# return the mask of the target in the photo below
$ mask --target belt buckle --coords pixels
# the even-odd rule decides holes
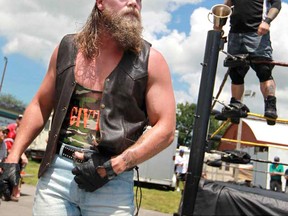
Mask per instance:
[[[63,151],[66,145],[67,144],[62,143],[59,151],[59,156],[63,156]]]
[[[80,159],[76,159],[74,156],[74,154],[76,151],[83,152],[81,149],[77,149],[70,146],[66,144],[62,143],[61,147],[59,151],[59,155],[63,157],[65,157],[79,163],[81,163],[84,161]],[[67,154],[64,150],[71,152],[71,154]]]

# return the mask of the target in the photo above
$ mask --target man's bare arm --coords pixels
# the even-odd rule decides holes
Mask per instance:
[[[26,109],[22,118],[20,127],[19,127],[15,141],[10,152],[6,161],[8,163],[17,163],[22,154],[35,138],[39,134],[43,128],[50,115],[53,108],[55,92],[56,70],[56,65],[58,50],[58,46],[54,51],[51,57],[49,66],[47,72],[43,81],[40,87],[31,102]]]
[[[151,48],[148,73],[148,85],[146,95],[146,103],[148,115],[152,128],[143,134],[135,144],[126,150],[120,155],[112,159],[112,166],[115,172],[118,174],[145,161],[157,154],[171,144],[174,138],[176,119],[176,115],[175,111],[176,107],[169,69],[166,62],[161,54],[152,48]]]

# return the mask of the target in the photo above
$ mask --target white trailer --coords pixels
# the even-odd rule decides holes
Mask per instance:
[[[37,136],[27,149],[26,152],[26,154],[30,157],[35,160],[42,160],[43,157],[46,149],[48,138],[49,132],[51,127],[52,115],[51,115],[48,120],[45,126],[38,136]]]
[[[175,190],[176,184],[176,176],[174,171],[176,151],[178,139],[178,132],[176,129],[173,143],[164,150],[152,158],[146,161],[139,165],[138,164],[139,170],[139,182],[141,182],[149,184],[153,184],[161,186],[163,186],[168,189]],[[138,179],[137,177],[137,173],[135,170],[134,179],[135,183],[137,184]]]

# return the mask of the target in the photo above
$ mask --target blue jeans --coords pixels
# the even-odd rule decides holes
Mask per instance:
[[[229,33],[228,38],[228,53],[232,55],[243,54],[248,54],[251,58],[255,57],[256,58],[263,58],[272,59],[272,52],[273,50],[271,46],[270,36],[269,32],[266,34],[262,36],[257,36],[259,35],[255,32],[252,32],[248,33]]]
[[[43,176],[39,179],[34,200],[33,213],[34,216],[94,216],[106,216],[110,215],[125,216],[132,216],[134,212],[133,171],[125,172],[119,175],[99,189],[93,192],[85,192],[85,190],[79,189],[77,184],[74,180],[74,176],[71,172],[74,166],[73,161],[69,159],[56,155],[50,167]]]

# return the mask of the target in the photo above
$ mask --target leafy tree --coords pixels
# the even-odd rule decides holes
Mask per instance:
[[[192,140],[193,126],[195,117],[194,116],[196,106],[195,104],[191,104],[187,102],[185,104],[181,103],[177,104],[176,117],[176,128],[179,132],[178,139],[178,143],[181,145],[189,146]]]
[[[23,113],[25,109],[26,105],[25,103],[18,99],[14,96],[10,94],[6,94],[2,93],[1,95],[0,93],[0,107],[10,111],[13,111],[17,113]]]
[[[181,103],[177,104],[176,117],[176,121],[177,121],[176,125],[176,129],[179,131],[178,142],[179,145],[190,146],[192,142],[193,130],[194,123],[195,119],[194,115],[196,111],[196,104],[185,102],[187,103]],[[219,128],[220,124],[218,120],[215,120],[213,116],[210,117],[209,128],[209,133],[213,133]],[[217,147],[217,143],[214,143],[213,148]],[[222,131],[218,134],[223,134],[224,130],[220,130]]]

